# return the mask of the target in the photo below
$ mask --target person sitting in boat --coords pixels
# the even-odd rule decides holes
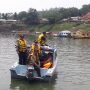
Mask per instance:
[[[48,58],[44,64],[43,63],[43,68],[51,68],[52,66],[52,62],[50,58],[49,59]]]
[[[39,42],[41,46],[43,42],[42,42],[43,40],[45,45],[46,43],[46,39],[47,35],[46,37],[46,32],[44,32],[40,34],[37,40],[38,42],[38,44]]]
[[[26,65],[27,57],[27,43],[24,37],[24,35],[19,35],[19,39],[17,41],[17,50],[19,58],[19,64],[24,65]]]
[[[33,63],[31,64],[33,64],[34,68],[37,72],[38,76],[41,77],[40,70],[40,65],[39,56],[41,52],[41,48],[37,41],[35,40],[33,44],[31,46],[31,50],[29,56],[29,64]]]
[[[46,57],[45,59],[44,57],[44,61],[41,63],[41,67],[46,68],[51,68],[53,64],[53,58],[51,53],[48,53]]]

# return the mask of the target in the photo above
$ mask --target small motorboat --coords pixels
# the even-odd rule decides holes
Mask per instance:
[[[58,35],[60,37],[66,37],[70,38],[71,36],[71,31],[66,30],[64,31],[60,31]]]
[[[57,50],[48,46],[41,47],[43,48],[42,52],[43,51],[42,55],[40,57],[40,63],[44,65],[41,65],[40,67],[40,71],[41,77],[39,77],[33,66],[34,65],[27,65],[29,64],[25,65],[21,65],[16,62],[10,69],[11,74],[11,78],[14,79],[22,79],[35,80],[39,80],[50,81],[53,77],[56,71],[57,61],[56,56],[57,58]],[[45,66],[44,61],[45,60],[46,62],[49,58],[50,57],[51,57],[52,65],[48,67],[42,67]],[[47,65],[49,64],[47,63],[46,63]]]

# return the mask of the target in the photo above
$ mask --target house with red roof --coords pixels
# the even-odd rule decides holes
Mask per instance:
[[[90,24],[90,12],[88,12],[88,13],[81,17],[81,22],[88,24]]]
[[[89,20],[88,19],[90,20],[90,12],[89,12],[82,17],[81,18],[85,20]]]

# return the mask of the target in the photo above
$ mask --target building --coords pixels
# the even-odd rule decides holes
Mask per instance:
[[[88,12],[88,13],[81,17],[81,21],[85,23],[90,23],[90,12]]]
[[[0,24],[21,24],[22,22],[18,20],[8,19],[9,20],[4,19],[0,19]]]
[[[49,22],[49,20],[45,18],[41,18],[39,21],[40,24],[48,24]]]

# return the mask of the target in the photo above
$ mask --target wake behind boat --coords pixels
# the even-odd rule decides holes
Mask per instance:
[[[41,77],[38,76],[36,71],[33,66],[34,65],[27,65],[29,64],[25,65],[21,65],[16,62],[11,68],[10,70],[11,72],[11,78],[17,79],[21,79],[34,80],[41,80],[48,81],[52,79],[55,73],[57,64],[57,58],[56,60],[57,54],[57,53],[56,49],[52,48],[48,46],[43,46],[45,47],[41,47],[43,48],[43,52],[41,56],[39,57],[41,65],[40,67],[40,71]],[[45,63],[44,60],[47,61],[49,60],[50,58],[52,62],[52,65],[49,65],[49,62]]]

